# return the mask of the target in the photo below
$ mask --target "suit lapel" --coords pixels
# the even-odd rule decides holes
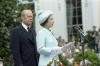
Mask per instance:
[[[31,28],[31,32],[28,33],[28,40],[32,43],[30,44],[34,44],[34,37],[32,31],[32,30]]]
[[[35,40],[31,37],[33,37],[32,34],[32,32],[30,33],[27,32],[25,28],[21,25],[20,28],[21,28],[21,32],[23,37],[30,42],[32,43],[30,44],[33,44],[33,40]]]

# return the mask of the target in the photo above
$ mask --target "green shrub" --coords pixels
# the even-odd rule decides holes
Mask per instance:
[[[85,59],[90,61],[91,62],[91,66],[100,66],[100,58],[93,52],[89,50],[87,51],[85,51],[84,56]],[[82,58],[82,52],[79,53],[75,55],[77,56],[74,57],[74,61],[82,61],[83,56]]]

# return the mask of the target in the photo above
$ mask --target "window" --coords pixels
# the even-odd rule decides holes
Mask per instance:
[[[74,28],[74,26],[80,26],[81,29],[82,27],[82,15],[81,4],[81,0],[66,0],[66,2],[67,8],[66,6],[67,10],[67,26],[68,32],[68,36],[69,42],[72,38],[72,35],[77,36],[77,32]]]

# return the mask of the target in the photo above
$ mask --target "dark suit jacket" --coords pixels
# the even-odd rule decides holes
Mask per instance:
[[[29,34],[22,26],[21,24],[20,26],[16,27],[12,30],[11,37],[11,48],[14,60],[15,64],[15,66],[38,66],[37,57],[36,41],[36,34],[34,30],[32,28],[32,30]]]

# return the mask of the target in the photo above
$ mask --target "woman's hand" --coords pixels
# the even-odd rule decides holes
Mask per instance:
[[[68,50],[66,49],[70,47],[75,44],[74,43],[74,42],[70,42],[66,44],[62,47],[62,51],[65,52]]]

